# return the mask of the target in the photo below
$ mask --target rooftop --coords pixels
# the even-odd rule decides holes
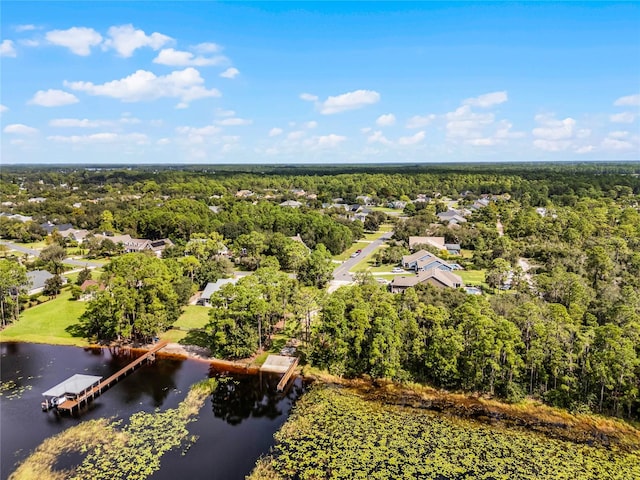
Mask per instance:
[[[103,377],[97,376],[80,374],[76,374],[71,377],[41,394],[46,397],[59,397],[66,394],[78,395],[87,389],[100,381]]]

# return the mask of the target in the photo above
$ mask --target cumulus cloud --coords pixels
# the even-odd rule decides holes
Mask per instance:
[[[346,141],[347,137],[345,136],[333,134],[322,136],[315,136],[305,141],[305,147],[324,149],[322,148],[333,148],[337,147],[345,141]]]
[[[436,118],[436,114],[430,114],[425,116],[421,116],[417,115],[412,117],[407,121],[406,128],[413,129],[419,128],[423,128],[427,126],[433,122]]]
[[[169,138],[161,138],[155,143],[158,145],[166,145],[172,142],[170,140]]]
[[[308,93],[301,93],[299,96],[299,98],[305,101],[307,101],[314,102],[318,100],[318,96]]]
[[[424,131],[420,131],[415,134],[411,136],[401,137],[398,140],[398,144],[404,146],[414,145],[423,141],[424,140],[426,135]]]
[[[203,127],[181,126],[177,127],[176,130],[177,133],[183,135],[187,135],[210,136],[215,135],[222,131],[220,128],[214,125],[208,125]]]
[[[396,123],[396,119],[395,115],[390,113],[391,114],[386,114],[382,115],[377,118],[376,123],[377,125],[382,127],[395,125],[394,124]]]
[[[453,138],[473,139],[482,137],[482,130],[493,123],[495,118],[492,113],[478,113],[471,111],[470,105],[463,105],[454,111],[446,114],[445,117],[447,121],[446,128],[448,137]]]
[[[11,124],[6,126],[3,130],[4,133],[23,135],[32,135],[38,133],[38,129],[22,124]]]
[[[28,101],[28,104],[46,107],[54,107],[74,104],[79,102],[78,98],[73,94],[60,90],[50,89],[46,91],[43,90],[37,91],[33,98]]]
[[[180,67],[187,66],[196,66],[200,67],[205,66],[212,66],[219,65],[227,61],[226,57],[220,56],[207,58],[202,56],[197,56],[190,52],[176,50],[172,48],[167,48],[160,51],[157,57],[153,59],[153,63],[171,66],[176,66]]]
[[[618,98],[614,103],[614,106],[640,106],[640,94],[634,94],[632,95],[626,96]]]
[[[223,78],[232,79],[236,77],[240,73],[239,70],[233,67],[230,67],[218,75]]]
[[[305,132],[303,131],[293,131],[288,134],[287,137],[288,140],[297,140],[305,136]]]
[[[214,43],[210,42],[204,42],[206,43],[201,43],[194,46],[191,48],[195,51],[202,54],[211,53],[216,53],[221,51],[222,47]]]
[[[614,114],[609,117],[610,121],[614,123],[631,123],[635,120],[636,116],[634,113],[630,112],[623,112],[618,114]]]
[[[0,56],[5,57],[16,57],[17,53],[14,47],[14,44],[12,40],[7,39],[2,41],[2,43],[0,43]]]
[[[547,115],[536,115],[535,120],[543,126],[534,128],[532,132],[535,137],[547,140],[559,140],[573,138],[576,122],[573,118],[568,117],[563,120],[559,120]]]
[[[360,108],[377,103],[380,99],[380,95],[378,92],[369,90],[357,90],[352,92],[348,92],[340,95],[328,97],[320,106],[320,113],[326,115],[340,113],[346,111]]]
[[[252,120],[234,117],[229,117],[231,118],[226,118],[222,120],[218,120],[216,123],[219,125],[226,126],[244,126],[252,124]]]
[[[575,152],[579,154],[584,154],[589,153],[595,150],[595,146],[591,145],[586,145],[576,149]]]
[[[9,110],[9,108],[4,105],[0,104],[0,113],[3,113]]]
[[[318,124],[318,122],[316,121],[310,121],[308,122],[307,122],[303,125],[308,129],[312,129],[317,128]]]
[[[46,33],[45,38],[51,44],[66,47],[74,54],[82,56],[88,56],[91,52],[91,48],[101,44],[103,38],[98,32],[91,28],[83,27],[73,27],[66,30],[53,30]]]
[[[111,122],[99,120],[80,119],[68,118],[61,118],[59,119],[53,119],[49,121],[49,126],[53,127],[64,128],[96,128],[105,126],[113,124]]]
[[[121,134],[110,132],[104,132],[87,135],[82,135],[62,136],[58,135],[48,136],[47,140],[58,143],[77,144],[101,144],[124,143],[134,143],[140,145],[148,144],[149,142],[147,135],[140,133]]]
[[[383,135],[381,131],[374,131],[369,137],[368,135],[367,142],[370,143],[380,143],[384,145],[390,146],[393,142],[388,139]]]
[[[124,102],[134,102],[154,100],[160,98],[177,98],[182,101],[177,107],[186,107],[190,101],[208,97],[221,97],[220,92],[214,88],[208,89],[203,86],[204,80],[197,69],[190,67],[183,70],[175,71],[163,76],[157,76],[151,72],[143,70],[139,70],[127,77],[98,85],[88,82],[79,81],[73,82],[64,81],[64,85],[73,90],[82,91],[95,96],[105,96],[119,99]]]
[[[275,127],[269,131],[269,137],[273,137],[281,135],[283,133],[283,129]]]
[[[18,25],[14,27],[14,29],[16,32],[20,32],[31,31],[38,29],[37,28],[35,25],[31,24],[25,24],[23,25]]]
[[[508,100],[508,96],[506,91],[499,91],[481,95],[477,97],[469,98],[463,101],[463,105],[475,106],[476,107],[486,108],[506,102]]]
[[[18,42],[22,45],[29,47],[36,47],[40,46],[40,41],[39,41],[35,39],[20,39]]]
[[[110,27],[108,31],[109,38],[104,41],[104,49],[113,49],[121,56],[126,58],[132,56],[135,50],[145,47],[149,47],[156,50],[173,41],[171,37],[155,32],[150,35],[146,35],[144,31],[139,29],[135,29],[131,23],[126,25],[116,26]]]

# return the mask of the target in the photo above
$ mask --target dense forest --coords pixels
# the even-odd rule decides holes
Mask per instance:
[[[244,166],[76,169],[68,166],[37,169],[3,168],[0,185],[4,213],[31,216],[32,221],[0,216],[1,238],[29,242],[46,238],[41,222],[68,223],[96,234],[110,232],[151,239],[170,238],[174,244],[159,258],[137,254],[122,254],[118,247],[88,239],[84,244],[90,255],[112,258],[101,279],[107,287],[96,295],[83,318],[84,333],[103,339],[147,339],[172,325],[190,296],[209,282],[231,275],[235,267],[255,272],[213,294],[210,321],[201,334],[216,357],[246,358],[267,345],[276,329],[301,340],[300,352],[310,364],[344,377],[362,376],[421,382],[446,389],[484,393],[515,402],[527,396],[569,409],[601,412],[640,419],[640,164],[581,164],[294,167]],[[482,296],[423,284],[394,295],[367,274],[357,275],[355,284],[327,293],[324,289],[332,277],[332,259],[383,222],[392,223],[393,238],[376,259],[393,266],[408,250],[409,236],[438,235],[470,252],[458,261],[465,267],[485,272]],[[17,304],[9,273],[19,279],[25,274],[17,259],[5,259],[0,265],[4,274],[1,289],[4,322],[15,319]],[[360,203],[364,195],[371,206],[382,206],[399,199],[407,204],[398,216],[376,213],[363,223],[332,205]],[[485,208],[473,210],[467,221],[453,228],[436,217],[454,201],[463,209],[481,198],[492,199]],[[73,244],[54,233],[53,243],[64,249]],[[288,200],[300,200],[300,208],[285,208],[278,204]]]

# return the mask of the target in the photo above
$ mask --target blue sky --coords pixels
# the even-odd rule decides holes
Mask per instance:
[[[2,163],[304,163],[619,160],[640,160],[640,4],[636,2],[496,3],[474,2],[356,2],[256,2],[1,2],[0,61],[1,147]]]

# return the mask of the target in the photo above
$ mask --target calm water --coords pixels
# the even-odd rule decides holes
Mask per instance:
[[[77,418],[42,412],[40,408],[41,393],[76,373],[107,376],[124,366],[130,358],[116,354],[106,349],[88,349],[20,343],[0,343],[1,360],[0,371],[3,384],[13,380],[17,388],[4,392],[0,398],[0,470],[2,478],[6,479],[18,463],[45,439],[71,426],[88,419],[104,417],[128,418],[134,412],[174,408],[184,399],[191,384],[210,376],[220,376],[222,372],[210,371],[208,363],[159,358],[155,364],[144,366],[121,381],[91,403],[89,409]],[[215,394],[207,400],[197,420],[188,426],[190,433],[200,437],[184,456],[179,449],[162,457],[160,470],[151,478],[173,480],[178,478],[201,479],[243,479],[251,470],[257,458],[268,451],[274,442],[273,435],[285,421],[295,400],[304,390],[299,379],[285,394],[275,392],[278,378],[271,375],[236,375],[221,384]]]

